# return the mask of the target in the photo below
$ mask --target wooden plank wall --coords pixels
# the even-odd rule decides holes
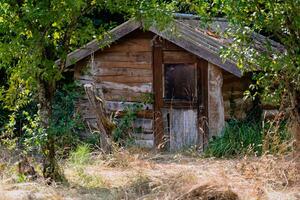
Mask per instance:
[[[244,119],[246,116],[247,111],[252,107],[252,103],[251,100],[245,100],[243,99],[244,95],[244,91],[247,90],[250,83],[250,79],[246,77],[239,78],[232,74],[223,70],[223,85],[222,89],[224,105],[225,119],[226,120],[230,119],[231,118],[240,119]]]
[[[75,79],[78,79],[83,84],[93,82],[97,89],[101,90],[106,101],[106,108],[109,112],[109,113],[122,111],[127,106],[129,106],[137,102],[143,102],[145,99],[150,97],[152,92],[152,82],[153,77],[152,72],[152,48],[151,41],[154,35],[149,32],[144,32],[139,30],[131,33],[110,46],[100,51],[95,52],[93,56],[94,61],[91,63],[92,56],[89,57],[77,63],[75,67]],[[138,119],[131,125],[139,131],[132,133],[136,138],[137,143],[143,146],[152,147],[153,145],[153,104],[146,104],[142,111],[138,113]],[[93,124],[95,120],[95,115],[89,106],[87,99],[83,98],[79,103],[79,105],[81,112],[88,123]]]

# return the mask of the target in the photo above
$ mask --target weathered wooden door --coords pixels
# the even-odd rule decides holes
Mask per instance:
[[[172,151],[193,146],[198,146],[202,147],[204,142],[206,139],[207,130],[205,125],[205,121],[207,117],[207,88],[207,62],[193,55],[181,48],[165,40],[159,38],[155,38],[153,44],[153,87],[155,99],[154,112],[154,125],[155,143],[157,147],[164,147]]]

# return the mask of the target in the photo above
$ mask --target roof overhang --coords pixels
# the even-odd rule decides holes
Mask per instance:
[[[233,61],[227,60],[229,59],[223,60],[220,56],[220,52],[221,48],[225,46],[219,42],[211,38],[204,33],[196,30],[191,29],[190,27],[179,21],[175,20],[176,32],[173,34],[167,31],[160,31],[154,27],[150,27],[150,31],[162,37],[163,38],[168,40],[179,46],[189,52],[199,57],[204,59],[213,64],[218,66],[223,69],[239,77],[243,76],[240,70]]]
[[[116,41],[126,35],[141,27],[141,22],[131,19],[109,31],[108,34],[105,34],[103,39],[99,40],[95,39],[78,49],[68,54],[66,60],[65,66],[68,67],[72,65],[86,57],[112,43]],[[58,66],[60,62],[60,60],[59,59],[55,62]]]
[[[158,30],[155,26],[150,27],[149,30],[163,38],[168,40],[181,47],[187,51],[199,57],[204,59],[213,64],[218,66],[226,71],[230,72],[236,76],[241,77],[242,73],[241,72],[233,61],[228,60],[228,59],[224,61],[220,56],[220,48],[224,46],[223,44],[213,39],[209,36],[202,32],[196,30],[175,19],[174,24],[175,22],[176,29],[175,34],[167,30],[163,31]],[[88,43],[82,47],[72,52],[67,55],[66,62],[65,66],[68,67],[106,46],[116,41],[126,35],[138,29],[144,28],[142,23],[133,19],[131,19],[113,29],[106,34],[103,39],[99,40],[95,39]],[[56,63],[58,66],[61,60],[57,60]]]

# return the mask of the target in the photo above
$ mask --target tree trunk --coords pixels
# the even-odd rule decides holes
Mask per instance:
[[[55,153],[55,139],[53,135],[50,134],[52,133],[47,133],[46,141],[43,141],[42,149],[43,157],[44,155],[43,162],[43,174],[44,178],[48,179],[49,182],[56,181],[63,181],[62,176],[58,165],[56,160]],[[53,85],[52,87],[48,84],[43,81],[40,81],[38,90],[39,104],[39,111],[40,121],[42,126],[46,132],[48,132],[48,128],[49,128],[52,111],[51,103],[54,95],[54,89]]]
[[[291,126],[290,130],[294,136],[294,137],[296,141],[296,150],[298,157],[300,153],[300,117],[299,108],[300,104],[298,95],[296,90],[290,87],[289,96],[289,97],[291,104]]]
[[[292,87],[289,87],[289,97],[291,108],[291,121],[289,126],[289,130],[293,135],[295,139],[295,151],[294,158],[297,165],[297,171],[300,172],[300,112],[299,114],[300,108],[300,98],[298,95],[298,94],[297,90]]]

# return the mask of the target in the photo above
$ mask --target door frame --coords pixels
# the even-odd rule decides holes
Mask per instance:
[[[153,82],[154,106],[154,116],[153,114],[154,125],[153,129],[154,135],[154,144],[157,149],[161,149],[163,142],[164,131],[163,118],[161,109],[164,107],[163,96],[163,51],[166,47],[166,42],[170,42],[156,35],[152,41],[152,60]],[[206,60],[197,57],[195,63],[197,66],[197,101],[198,131],[199,137],[197,142],[200,147],[205,148],[208,142],[208,132],[209,134],[208,125],[208,63]]]

